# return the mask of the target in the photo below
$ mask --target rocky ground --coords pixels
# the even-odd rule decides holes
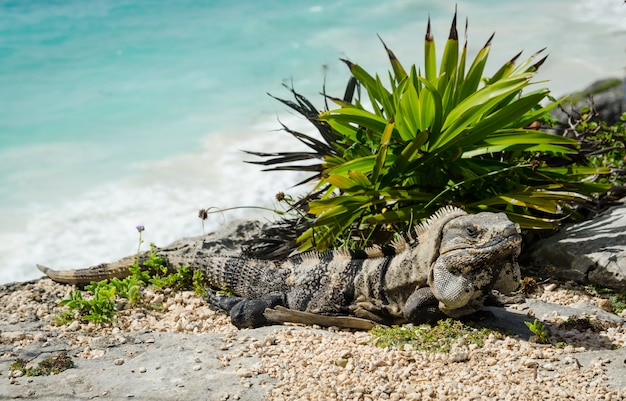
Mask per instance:
[[[123,310],[114,324],[102,326],[75,322],[59,326],[53,325],[50,320],[65,308],[58,306],[70,287],[42,279],[33,282],[0,286],[0,399],[85,400],[89,399],[254,400],[265,398],[272,400],[337,399],[345,400],[412,399],[470,400],[487,399],[516,400],[599,400],[617,400],[626,398],[626,347],[626,328],[623,317],[613,313],[607,300],[585,294],[575,285],[565,282],[541,282],[524,302],[501,308],[489,307],[492,316],[481,321],[481,325],[500,328],[504,335],[490,334],[481,347],[459,340],[449,353],[430,353],[415,350],[409,345],[393,348],[378,348],[370,333],[289,325],[237,331],[223,314],[215,312],[191,292],[143,293],[144,305]],[[34,363],[65,351],[76,365],[58,375],[29,377],[10,368],[18,358]],[[533,343],[530,332],[523,322],[538,318],[550,327],[550,345]],[[571,317],[590,317],[580,321]],[[162,303],[162,309],[150,306]]]

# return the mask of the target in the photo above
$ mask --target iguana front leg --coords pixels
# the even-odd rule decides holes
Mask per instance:
[[[229,313],[231,319],[231,323],[238,328],[255,328],[274,324],[274,322],[270,321],[265,317],[264,312],[267,308],[273,308],[279,305],[285,305],[284,297],[279,295],[267,295],[258,299],[251,299],[235,296],[218,296],[212,290],[207,289],[208,294],[204,298],[209,304],[218,309],[224,310]]]
[[[410,322],[416,324],[433,323],[446,317],[446,315],[440,311],[438,306],[439,302],[435,297],[429,287],[422,287],[415,290],[407,300],[404,309],[404,317]]]

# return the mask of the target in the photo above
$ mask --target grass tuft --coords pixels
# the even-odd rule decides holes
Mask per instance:
[[[492,334],[499,338],[503,337],[501,333],[487,328],[479,328],[450,318],[440,321],[435,325],[430,325],[426,324],[415,326],[410,324],[404,325],[395,325],[391,327],[376,326],[370,332],[373,337],[372,342],[379,347],[392,347],[401,348],[408,344],[416,351],[425,351],[429,353],[449,353],[453,345],[462,341],[468,344],[475,344],[481,348],[484,344],[484,340]]]

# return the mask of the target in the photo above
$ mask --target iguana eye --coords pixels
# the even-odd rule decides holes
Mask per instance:
[[[478,234],[478,230],[473,226],[467,226],[466,229],[467,234],[471,237],[475,238]]]

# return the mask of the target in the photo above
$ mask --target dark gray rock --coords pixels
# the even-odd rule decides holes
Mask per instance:
[[[582,301],[568,305],[561,305],[545,302],[538,299],[528,298],[525,303],[532,316],[544,321],[549,320],[556,315],[563,319],[569,319],[593,317],[605,322],[620,325],[624,324],[624,319],[613,313],[603,310],[594,303],[587,301]]]
[[[588,97],[593,97],[593,103],[600,116],[600,119],[606,121],[610,126],[620,121],[620,117],[626,110],[626,96],[625,91],[626,85],[626,81],[615,78],[609,78],[595,82],[587,88],[582,91],[571,94],[570,97],[562,104],[566,111],[579,110],[584,107],[590,106],[591,102]],[[552,114],[558,119],[563,122],[567,122],[567,115],[557,108]]]
[[[595,284],[620,290],[626,290],[626,206],[620,205],[611,208],[593,219],[565,226],[560,232],[534,245],[529,255],[529,261],[533,266],[546,274],[557,278],[574,280],[583,284]]]

